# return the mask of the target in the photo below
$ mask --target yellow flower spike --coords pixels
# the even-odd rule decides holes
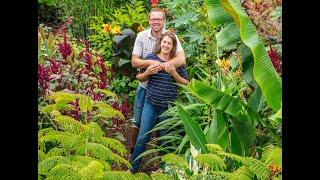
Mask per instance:
[[[111,25],[109,24],[103,24],[103,32],[109,33],[111,30]]]
[[[120,34],[121,33],[121,29],[120,26],[116,26],[112,28],[111,31],[112,34]]]

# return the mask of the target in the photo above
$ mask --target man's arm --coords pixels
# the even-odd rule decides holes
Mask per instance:
[[[149,60],[144,60],[139,58],[139,56],[132,54],[132,57],[131,62],[133,67],[136,68],[145,68],[149,66],[150,65],[157,65],[161,63],[159,61]]]
[[[175,57],[171,60],[167,62],[164,62],[174,66],[176,68],[183,66],[186,66],[186,63],[185,54],[183,50],[179,50],[181,51],[177,52]]]

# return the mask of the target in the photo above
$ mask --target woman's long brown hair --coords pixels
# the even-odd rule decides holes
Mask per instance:
[[[163,39],[163,38],[167,36],[171,38],[173,42],[173,46],[171,51],[170,54],[169,58],[172,59],[175,55],[176,54],[177,42],[175,35],[171,32],[166,32],[162,34],[161,34],[157,41],[157,43],[155,47],[154,52],[156,54],[160,53],[161,49],[161,42]]]

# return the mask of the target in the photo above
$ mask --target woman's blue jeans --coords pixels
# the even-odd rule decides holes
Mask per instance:
[[[142,111],[140,128],[134,151],[131,158],[131,163],[132,167],[131,171],[136,173],[139,168],[141,162],[141,158],[137,159],[136,159],[139,155],[145,151],[147,143],[149,143],[149,142],[151,138],[151,133],[145,134],[149,131],[159,122],[165,120],[165,117],[160,115],[167,110],[167,107],[163,107],[154,105],[148,100],[146,99],[144,103],[144,106]],[[161,130],[160,132],[160,136],[166,135],[165,134],[165,130]]]
[[[141,117],[142,112],[145,100],[146,88],[142,88],[139,84],[136,93],[136,95],[134,104],[133,111],[134,124],[138,127],[140,127]]]

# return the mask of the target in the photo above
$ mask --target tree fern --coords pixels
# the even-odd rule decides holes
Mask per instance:
[[[61,148],[55,147],[51,149],[50,149],[47,154],[48,157],[57,156],[62,156],[67,154],[66,149],[65,148]]]
[[[88,156],[77,155],[73,156],[68,157],[71,159],[72,163],[77,164],[79,164],[82,168],[89,165],[92,161],[98,161],[99,163],[103,165],[103,169],[106,170],[111,170],[111,166],[107,161],[94,158],[89,156]]]
[[[107,171],[104,173],[103,180],[131,180],[135,179],[135,176],[129,173],[120,171]]]
[[[115,139],[104,137],[100,138],[99,137],[96,141],[102,144],[111,149],[116,151],[122,156],[124,156],[126,153],[127,152],[124,145],[119,141]]]
[[[223,152],[224,151],[220,145],[216,144],[206,144],[207,147],[210,152],[210,153]]]
[[[204,164],[208,166],[209,168],[210,166],[212,170],[224,170],[226,168],[226,164],[224,162],[222,158],[217,155],[213,154],[200,154],[196,156],[195,159],[196,160],[202,164]]]
[[[55,101],[56,102],[62,99],[64,99],[68,104],[68,102],[72,102],[77,101],[75,100],[79,97],[78,96],[77,94],[73,94],[65,92],[59,91],[61,92],[55,92],[51,93],[49,97],[47,98],[50,99],[51,99]]]
[[[47,158],[47,155],[42,151],[38,150],[38,162],[39,162]]]
[[[82,179],[101,179],[103,177],[104,173],[104,167],[100,162],[96,161],[91,161],[89,165],[80,170],[80,172]]]

